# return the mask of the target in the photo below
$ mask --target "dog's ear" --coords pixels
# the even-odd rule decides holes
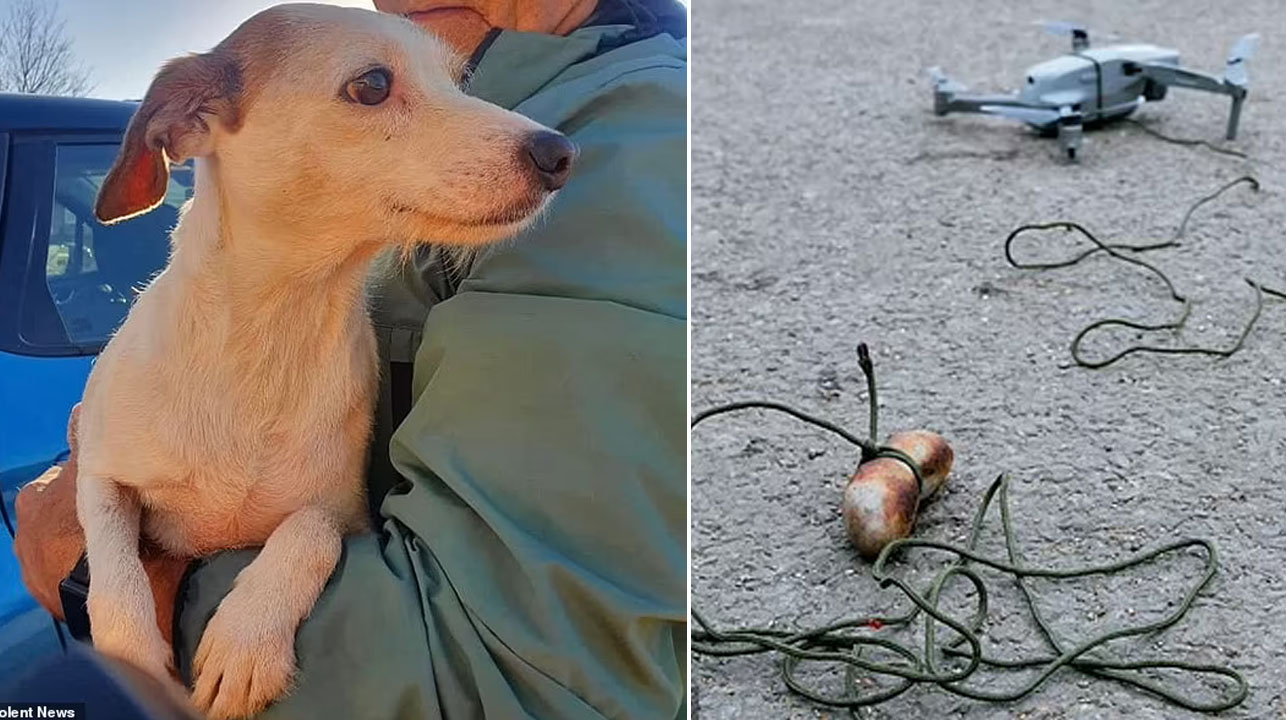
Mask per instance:
[[[98,194],[94,213],[103,223],[113,223],[150,211],[163,201],[169,179],[169,163],[210,154],[214,148],[210,122],[217,122],[229,130],[235,130],[240,120],[242,93],[242,71],[231,53],[216,48],[213,52],[175,59],[167,63],[156,76],[129,124],[117,158]]]
[[[78,424],[82,403],[78,401],[72,408],[70,412],[67,431],[67,440],[72,456],[75,456],[77,452],[79,435]]]

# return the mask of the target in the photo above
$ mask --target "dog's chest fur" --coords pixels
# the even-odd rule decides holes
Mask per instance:
[[[81,423],[86,442],[82,447],[82,468],[107,475],[136,492],[144,504],[144,534],[175,554],[193,556],[219,549],[262,544],[287,515],[307,505],[321,505],[357,525],[365,514],[363,471],[370,433],[378,366],[373,331],[361,306],[328,317],[269,308],[250,323],[232,322],[187,298],[175,302],[176,289],[162,277],[139,298],[125,325],[100,358],[87,389]]]

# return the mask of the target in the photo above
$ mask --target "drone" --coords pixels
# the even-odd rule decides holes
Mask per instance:
[[[1029,67],[1022,90],[1015,94],[972,94],[936,67],[929,70],[933,83],[935,115],[942,116],[952,112],[984,113],[1023,121],[1045,136],[1057,136],[1065,158],[1075,163],[1081,150],[1083,127],[1100,125],[1125,118],[1145,102],[1163,100],[1170,85],[1227,95],[1232,101],[1226,129],[1227,140],[1235,139],[1248,84],[1247,62],[1257,46],[1259,37],[1256,33],[1243,36],[1232,46],[1222,78],[1180,67],[1178,51],[1147,44],[1119,44],[1090,48],[1090,32],[1083,26],[1064,22],[1044,23],[1046,31],[1071,37],[1072,53]]]

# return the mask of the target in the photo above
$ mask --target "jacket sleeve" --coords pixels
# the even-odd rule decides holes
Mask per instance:
[[[390,441],[391,459],[403,481],[383,500],[379,532],[347,540],[341,563],[297,639],[299,678],[293,694],[266,710],[265,718],[621,718],[650,720],[683,716],[686,681],[686,102],[682,67],[641,68],[604,82],[551,116],[533,118],[564,130],[581,149],[573,177],[538,227],[482,256],[457,294],[429,311],[414,366],[415,404]],[[206,622],[252,551],[209,558],[191,573],[176,622],[177,655],[186,669]]]

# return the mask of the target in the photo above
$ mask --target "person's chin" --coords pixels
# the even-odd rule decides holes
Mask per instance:
[[[454,6],[409,13],[405,16],[423,29],[442,37],[461,51],[470,52],[482,41],[491,27],[483,15],[471,8],[459,6]]]

